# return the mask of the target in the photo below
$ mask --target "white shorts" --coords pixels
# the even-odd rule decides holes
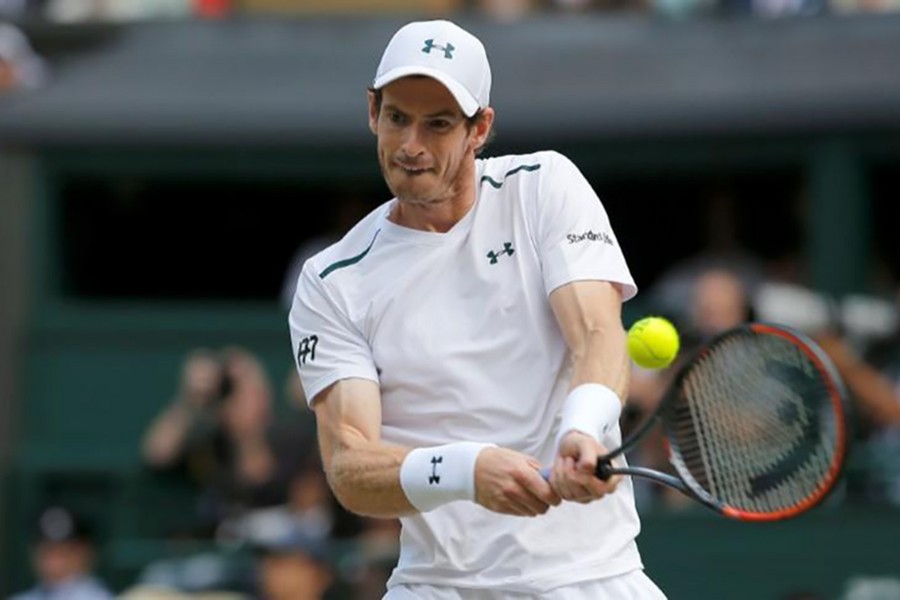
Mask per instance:
[[[531,594],[492,589],[476,589],[418,584],[396,585],[388,591],[382,600],[612,600],[666,600],[666,595],[639,569],[622,575],[603,579],[583,582],[553,589],[548,592]]]

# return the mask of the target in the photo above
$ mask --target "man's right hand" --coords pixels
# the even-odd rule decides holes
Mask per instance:
[[[475,497],[477,503],[495,512],[520,516],[536,516],[546,513],[549,508],[560,504],[561,499],[540,473],[540,464],[533,458],[521,453],[505,448],[491,447],[481,451],[476,462],[475,475]]]

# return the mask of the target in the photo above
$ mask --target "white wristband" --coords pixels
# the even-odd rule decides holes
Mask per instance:
[[[563,436],[573,430],[585,433],[599,442],[603,436],[613,429],[617,425],[622,409],[622,404],[618,395],[610,388],[602,384],[588,383],[580,385],[571,391],[566,398],[563,405],[560,427],[556,440],[557,448]]]
[[[440,446],[414,449],[405,457],[400,470],[400,482],[403,490],[411,504],[421,512],[427,512],[443,504],[458,500],[475,501],[475,464],[480,451],[495,444],[471,442],[459,442]]]

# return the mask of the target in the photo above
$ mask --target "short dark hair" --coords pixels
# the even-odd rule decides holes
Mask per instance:
[[[480,108],[477,112],[471,116],[465,118],[466,122],[466,127],[469,131],[479,123],[484,118],[484,109]],[[367,90],[373,94],[376,108],[376,113],[380,113],[383,100],[383,90],[370,87]],[[492,127],[485,142],[475,150],[475,156],[479,155],[484,149],[493,139],[495,135],[494,127]]]

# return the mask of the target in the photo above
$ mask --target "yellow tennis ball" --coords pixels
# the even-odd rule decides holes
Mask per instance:
[[[660,369],[669,366],[677,356],[680,348],[680,338],[677,330],[670,321],[662,317],[650,316],[636,321],[630,328],[628,332],[628,352],[633,361],[642,367],[649,369]]]

